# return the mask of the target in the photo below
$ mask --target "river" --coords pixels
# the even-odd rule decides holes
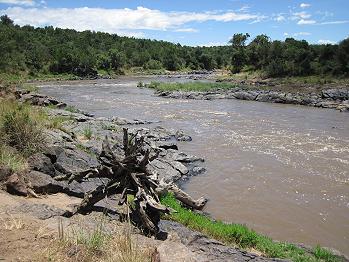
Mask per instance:
[[[182,142],[178,145],[182,151],[205,158],[206,174],[191,178],[184,186],[185,191],[195,196],[205,195],[210,199],[205,210],[214,217],[225,221],[245,224],[259,232],[278,240],[332,247],[349,256],[349,114],[333,110],[299,106],[235,100],[216,100],[210,101],[169,99],[154,96],[152,90],[135,87],[138,81],[149,82],[153,79],[165,81],[188,81],[184,79],[173,79],[158,77],[121,77],[116,80],[104,80],[41,84],[41,93],[53,96],[97,116],[114,116],[153,121],[160,121],[159,125],[170,128],[183,130],[193,138],[193,142]]]

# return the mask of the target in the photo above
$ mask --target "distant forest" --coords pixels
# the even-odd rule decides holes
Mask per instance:
[[[0,22],[0,73],[25,74],[34,76],[38,74],[57,74],[68,73],[80,76],[95,75],[99,72],[114,73],[121,73],[128,68],[141,67],[145,69],[159,70],[164,69],[172,71],[183,70],[197,70],[228,69],[235,73],[242,71],[253,71],[258,70],[271,77],[319,75],[349,76],[349,37],[335,45],[318,45],[310,44],[304,40],[300,41],[289,37],[284,41],[271,41],[267,35],[260,35],[249,42],[249,34],[235,34],[227,46],[201,47],[190,47],[163,41],[125,37],[107,33],[86,31],[80,32],[74,30],[55,28],[51,26],[43,28],[35,28],[31,26],[16,26],[8,16],[3,15]]]

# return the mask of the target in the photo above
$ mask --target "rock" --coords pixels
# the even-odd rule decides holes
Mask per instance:
[[[96,189],[98,186],[102,185],[106,185],[109,181],[109,179],[103,178],[88,178],[90,179],[86,179],[80,183],[79,183],[76,181],[74,181],[68,185],[68,188],[66,189],[66,193],[69,195],[83,198],[85,194]]]
[[[176,161],[165,161],[165,160],[160,158],[159,160],[163,162],[165,162],[170,165],[179,172],[183,175],[189,174],[188,173],[189,171],[187,167],[180,162]]]
[[[28,158],[28,162],[30,169],[33,170],[39,171],[43,173],[47,174],[53,177],[55,176],[55,170],[50,158],[47,156],[41,153],[37,153]]]
[[[50,194],[54,193],[63,192],[66,190],[67,184],[63,182],[60,182],[55,180],[50,176],[41,172],[35,171],[30,171],[25,178],[26,179],[29,186],[33,189],[35,193],[41,193],[39,194],[45,193]]]
[[[90,155],[85,152],[78,149],[65,149],[57,158],[56,163],[54,163],[54,166],[56,170],[64,174],[68,174],[69,175],[84,171],[88,169],[97,167],[99,164],[95,156]]]
[[[10,175],[5,183],[6,189],[7,192],[11,194],[17,195],[26,196],[29,194],[27,186],[24,180],[23,176],[22,176],[15,173],[11,175]]]
[[[173,150],[170,149],[163,153],[163,156],[167,159],[178,161],[184,163],[202,162],[204,162],[204,159],[194,156],[188,155],[182,152],[180,152]]]
[[[175,133],[175,137],[177,141],[192,141],[192,137],[188,135],[187,135],[183,132],[185,131],[179,130]]]
[[[61,130],[57,129],[49,129],[44,131],[48,141],[51,144],[63,144],[67,142],[71,142],[70,143],[74,142],[74,141],[73,137],[69,134]]]
[[[164,179],[166,183],[174,182],[180,179],[182,175],[179,171],[175,169],[172,165],[165,161],[161,161],[157,159],[153,161],[146,167],[148,169],[149,173],[158,175],[159,180]]]
[[[246,91],[237,91],[239,92],[234,92],[232,95],[236,98],[242,100],[255,100],[257,98],[258,94],[258,92]]]
[[[165,141],[158,141],[155,143],[156,147],[161,148],[167,150],[169,149],[178,150],[178,147],[176,143],[175,142]]]
[[[12,173],[11,169],[4,167],[0,166],[0,183],[6,181],[8,178]]]
[[[194,166],[190,171],[190,175],[195,176],[203,173],[206,172],[206,168],[197,166]]]
[[[334,100],[341,100],[339,101],[348,100],[349,98],[349,90],[347,89],[341,88],[343,89],[331,89],[323,90],[322,93],[322,97],[324,98],[328,98]]]
[[[128,120],[128,119],[115,116],[111,118],[111,120],[112,122],[118,125],[135,125],[150,124],[154,122],[144,120],[140,120],[136,119],[132,120]]]

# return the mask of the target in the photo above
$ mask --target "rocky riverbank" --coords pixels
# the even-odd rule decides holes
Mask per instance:
[[[235,99],[253,101],[275,103],[290,104],[310,106],[321,108],[329,108],[338,110],[342,112],[349,112],[349,89],[345,88],[335,89],[325,89],[318,93],[288,92],[266,90],[262,90],[240,87],[229,89],[219,89],[211,91],[201,92],[168,91],[161,91],[155,92],[158,96],[177,99],[191,99],[202,100],[225,99]]]
[[[64,217],[87,193],[107,183],[107,179],[95,178],[88,178],[70,183],[63,181],[57,181],[56,177],[76,175],[88,169],[96,168],[99,164],[97,156],[102,151],[102,141],[106,135],[116,151],[122,144],[122,127],[128,127],[130,133],[138,133],[145,137],[146,144],[155,151],[159,152],[159,158],[149,164],[149,171],[168,182],[179,182],[188,179],[188,176],[202,174],[205,170],[200,164],[203,159],[180,152],[177,143],[179,141],[191,141],[191,137],[180,131],[165,129],[159,126],[152,128],[145,126],[150,122],[122,119],[117,117],[107,118],[96,117],[78,110],[73,110],[65,104],[53,98],[27,92],[16,92],[19,101],[39,106],[44,106],[49,117],[58,121],[54,128],[45,130],[46,145],[42,152],[33,155],[28,159],[29,169],[23,174],[12,174],[5,170],[1,170],[0,183],[4,191],[0,191],[0,211],[1,220],[10,222],[15,226],[10,226],[6,223],[0,238],[0,259],[17,259],[16,254],[30,261],[34,252],[46,245],[45,238],[56,238],[58,233],[52,229],[57,228],[57,218],[61,219],[66,227],[76,224],[77,216],[80,218],[80,224],[98,224],[93,218],[97,213],[102,211],[109,217],[104,226],[109,229],[115,222],[123,219],[125,210],[120,209],[117,204],[118,196],[116,195],[97,203],[93,212],[86,216],[76,215],[70,218]],[[165,233],[165,241],[150,239],[135,233],[146,244],[154,248],[158,261],[272,261],[258,255],[232,247],[228,247],[219,242],[174,222],[162,221],[160,227]],[[26,245],[29,250],[17,253],[13,250]],[[50,229],[50,234],[39,234],[40,228],[46,228]],[[5,233],[11,237],[5,237]]]

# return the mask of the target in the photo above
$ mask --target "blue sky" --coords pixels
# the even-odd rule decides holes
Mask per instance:
[[[252,38],[259,34],[266,34],[274,40],[283,40],[287,37],[293,37],[297,39],[304,39],[312,43],[335,43],[349,36],[349,0],[303,0],[299,1],[277,0],[162,0],[113,0],[99,1],[95,0],[85,1],[80,0],[74,1],[63,0],[57,1],[45,0],[0,0],[0,14],[8,14],[17,24],[24,25],[43,26],[50,25],[63,28],[72,28],[80,31],[85,30],[103,31],[122,35],[164,40],[193,46],[200,45],[225,45],[234,33],[249,33]]]

